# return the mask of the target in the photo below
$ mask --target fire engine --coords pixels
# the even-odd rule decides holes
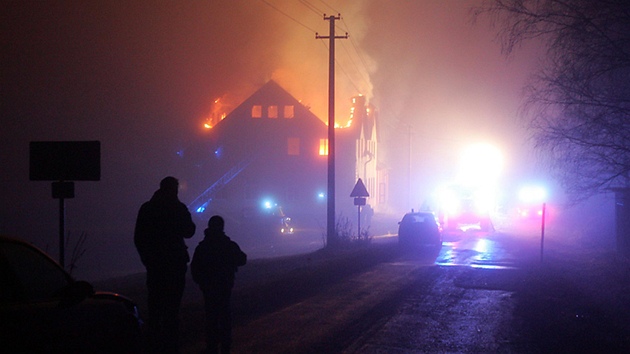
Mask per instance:
[[[528,185],[520,188],[518,195],[518,204],[516,209],[518,216],[521,220],[532,219],[540,219],[542,216],[542,205],[547,196],[547,192],[545,188],[539,185]]]
[[[491,216],[494,210],[494,193],[486,188],[478,186],[450,185],[441,191],[440,203],[438,215],[441,223],[446,230],[454,231],[459,230],[463,231],[476,230],[492,232],[494,229]]]
[[[439,189],[438,196],[438,214],[441,223],[446,230],[459,230],[463,231],[474,230],[493,232],[494,228],[492,221],[492,217],[497,205],[497,188],[500,169],[501,156],[497,149],[490,145],[484,144],[479,144],[472,146],[465,150],[461,160],[460,169],[456,179],[451,183]]]

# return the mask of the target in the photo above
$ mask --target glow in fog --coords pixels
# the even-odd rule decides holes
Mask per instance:
[[[486,254],[484,253],[489,253],[492,249],[491,245],[489,240],[482,238],[477,241],[474,248],[473,248],[476,252]]]

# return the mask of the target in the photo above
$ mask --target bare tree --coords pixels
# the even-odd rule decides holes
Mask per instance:
[[[596,194],[606,192],[612,188],[630,186],[630,4],[627,0],[489,0],[474,10],[474,16],[489,15],[497,27],[503,50],[506,55],[511,55],[519,45],[531,40],[537,40],[545,44],[546,54],[540,70],[526,87],[526,101],[524,113],[534,144],[571,199],[576,202]]]
[[[85,246],[85,243],[87,239],[87,232],[82,232],[78,239],[74,243],[71,254],[70,262],[68,266],[68,272],[72,275],[73,271],[78,267],[78,263],[87,250]],[[68,231],[66,238],[66,243],[68,246],[71,242],[71,235]]]

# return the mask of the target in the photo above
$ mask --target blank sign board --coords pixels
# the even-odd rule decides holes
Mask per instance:
[[[100,180],[101,169],[100,166],[100,141],[66,141],[44,142],[30,142],[30,163],[29,176],[31,181],[96,181]]]

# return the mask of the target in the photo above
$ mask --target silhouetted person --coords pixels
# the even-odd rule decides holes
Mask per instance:
[[[208,227],[204,232],[205,237],[195,249],[191,266],[191,273],[194,281],[198,284],[204,295],[206,318],[206,340],[208,353],[217,353],[220,346],[221,353],[229,353],[231,349],[231,316],[230,301],[235,275],[238,267],[246,264],[247,256],[240,248],[237,243],[231,240],[224,232],[224,219],[216,214],[209,219]]]
[[[186,206],[178,198],[178,180],[173,177],[166,177],[160,183],[160,187],[149,201],[144,203],[139,210],[135,227],[134,242],[143,263],[146,268],[147,274],[146,282],[148,293],[147,299],[148,307],[148,351],[177,352],[179,344],[179,311],[185,285],[185,276],[187,269],[187,264],[190,259],[184,239],[194,236],[196,227]]]

